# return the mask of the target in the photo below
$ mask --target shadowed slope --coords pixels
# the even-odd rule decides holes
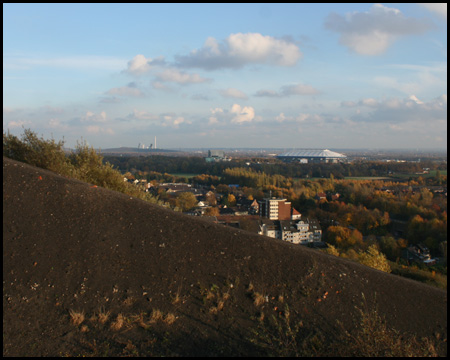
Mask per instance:
[[[375,304],[390,326],[397,330],[418,336],[446,338],[446,292],[417,282],[387,274],[355,263],[300,246],[218,225],[171,211],[122,194],[54,174],[4,157],[3,162],[3,330],[4,336],[3,355],[12,356],[83,354],[108,355],[266,355],[264,351],[252,342],[259,318],[281,314],[288,304],[291,318],[301,319],[306,334],[319,333],[324,343],[332,341],[342,332],[340,323],[347,329],[352,329],[358,321],[358,308],[374,309]],[[84,326],[74,326],[70,320],[69,310],[85,313]],[[151,314],[158,310],[166,317],[172,313],[176,318],[174,322],[152,321]],[[124,315],[125,323],[119,330],[109,328],[120,313]],[[98,317],[100,310],[112,314],[105,324],[99,324]],[[263,305],[254,305],[257,293],[265,295]]]

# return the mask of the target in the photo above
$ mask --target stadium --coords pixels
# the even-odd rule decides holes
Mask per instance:
[[[277,156],[277,158],[285,162],[313,163],[336,163],[344,161],[347,159],[346,155],[328,150],[328,149],[323,150],[306,149],[302,150],[295,150],[283,153]]]

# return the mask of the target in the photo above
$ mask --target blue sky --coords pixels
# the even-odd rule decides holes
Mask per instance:
[[[447,4],[246,4],[3,4],[3,129],[19,136],[26,127],[47,138],[64,139],[69,148],[82,138],[96,148],[124,146],[151,145],[156,135],[159,148],[229,148],[233,147],[312,148],[415,148],[422,149],[447,149]]]

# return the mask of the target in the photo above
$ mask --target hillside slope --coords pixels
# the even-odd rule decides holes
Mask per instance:
[[[447,322],[447,295],[445,291],[369,268],[355,263],[300,246],[226,227],[183,215],[140,200],[30,166],[3,157],[3,356],[110,355],[176,355],[187,356],[218,355],[239,356],[272,354],[261,343],[267,342],[267,333],[273,330],[261,328],[261,319],[285,318],[300,322],[305,346],[320,355],[320,350],[343,334],[343,328],[352,331],[360,321],[360,309],[367,311],[377,309],[392,329],[419,337],[438,338],[440,354],[446,354]],[[71,322],[70,311],[83,312],[86,319],[77,327]],[[109,318],[102,324],[99,315],[110,312]],[[255,304],[258,294],[264,295],[262,304]],[[313,343],[322,343],[315,349]]]

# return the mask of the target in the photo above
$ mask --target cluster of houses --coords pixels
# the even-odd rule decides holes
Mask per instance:
[[[416,262],[421,262],[427,265],[433,265],[437,262],[435,258],[431,258],[430,252],[428,248],[422,244],[416,244],[418,245],[414,245],[410,246],[403,251],[402,255],[406,260]]]
[[[213,206],[208,199],[215,199],[217,204],[223,195],[218,194],[206,187],[194,187],[190,184],[180,183],[162,183],[157,186],[163,189],[168,195],[176,197],[179,193],[188,192],[193,193],[198,201],[197,206],[185,213],[194,216],[202,216],[216,223],[227,225],[243,229],[266,236],[283,240],[296,244],[310,245],[319,246],[323,245],[322,241],[322,230],[317,220],[311,219],[303,218],[299,212],[290,205],[292,204],[285,199],[271,197],[258,201],[255,199],[249,199],[239,192],[235,186],[234,190],[236,197],[236,202],[235,206],[218,205],[219,214],[215,216],[208,216],[208,209]],[[146,191],[157,193],[157,188],[146,182],[146,180],[133,180],[132,182],[137,185],[141,185]],[[129,181],[125,177],[124,181]]]

